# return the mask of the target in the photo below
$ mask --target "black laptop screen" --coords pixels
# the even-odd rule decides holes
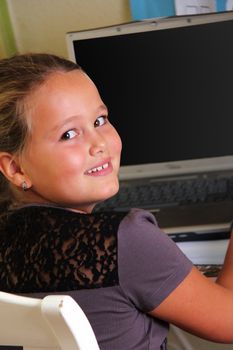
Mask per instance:
[[[209,23],[183,27],[80,40],[74,41],[75,58],[96,84],[104,101],[109,109],[110,120],[119,132],[123,142],[122,165],[129,165],[172,161],[229,155],[233,153],[233,19],[223,22]]]

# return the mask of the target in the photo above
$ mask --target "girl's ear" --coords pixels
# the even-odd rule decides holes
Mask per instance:
[[[31,182],[30,180],[24,172],[18,162],[17,158],[9,153],[5,152],[0,152],[0,170],[5,177],[13,184],[18,187],[21,187],[23,182],[26,181],[29,188],[30,186],[31,188]]]

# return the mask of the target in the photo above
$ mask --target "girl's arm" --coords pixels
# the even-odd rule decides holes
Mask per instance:
[[[216,283],[217,283],[227,288],[228,289],[233,291],[233,229],[231,232],[231,237],[227,251],[223,267],[216,281]]]
[[[191,333],[206,339],[219,342],[233,343],[233,230],[232,230],[230,239],[222,270],[219,275],[215,283],[204,276],[194,267],[191,272],[183,282],[171,293],[167,299],[154,310],[150,313],[155,316],[160,317],[182,328]]]
[[[194,267],[193,267],[190,273],[178,287],[156,308],[149,313],[153,316],[165,320],[195,335],[211,341],[227,343],[233,343],[233,291],[226,288],[215,283],[210,279],[204,276]],[[228,278],[224,278],[224,283],[228,284],[229,283],[232,288],[233,282],[230,283]],[[233,259],[228,258],[229,264]],[[232,250],[232,243],[229,249]]]

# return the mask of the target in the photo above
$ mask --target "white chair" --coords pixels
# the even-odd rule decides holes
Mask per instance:
[[[53,350],[57,349],[62,350],[100,350],[92,328],[86,316],[74,299],[69,296],[61,295],[55,295],[47,296],[41,299],[19,296],[3,292],[0,292],[0,345],[23,346],[24,350]]]

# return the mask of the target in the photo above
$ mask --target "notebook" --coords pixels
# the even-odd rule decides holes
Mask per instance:
[[[67,33],[66,38],[69,58],[78,62],[95,82],[105,103],[108,107],[110,120],[120,134],[123,144],[122,159],[120,173],[120,188],[132,194],[136,187],[150,186],[151,199],[155,184],[164,194],[167,190],[169,197],[175,190],[170,184],[178,183],[182,188],[191,183],[192,193],[204,196],[204,190],[195,187],[197,180],[208,185],[211,190],[207,200],[182,200],[171,202],[155,201],[146,205],[142,196],[135,206],[144,208],[153,212],[160,226],[169,234],[183,235],[183,239],[195,235],[207,238],[210,232],[219,237],[229,234],[229,226],[233,216],[233,198],[231,188],[233,188],[233,106],[232,102],[233,86],[233,47],[232,43],[233,23],[233,11],[220,13],[145,20],[102,28]],[[128,206],[119,200],[117,205],[111,202],[114,198],[101,205],[97,210],[126,210]],[[227,191],[227,196],[222,194]]]

